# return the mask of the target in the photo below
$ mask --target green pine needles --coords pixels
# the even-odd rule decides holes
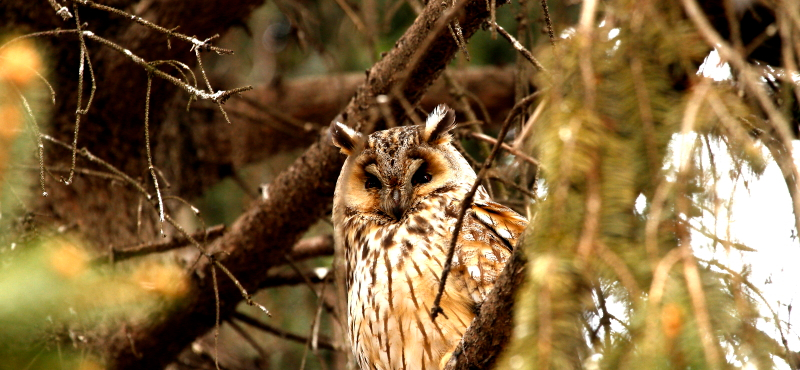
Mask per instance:
[[[697,249],[722,247],[746,249],[703,226],[711,212],[721,201],[713,185],[720,176],[715,165],[717,156],[729,156],[737,177],[759,175],[766,165],[757,134],[769,129],[761,111],[734,81],[717,82],[697,75],[697,68],[711,49],[679,3],[654,1],[604,1],[596,12],[586,0],[582,8],[591,23],[580,23],[570,37],[542,47],[537,54],[549,74],[539,73],[536,81],[544,111],[534,126],[528,151],[540,159],[546,194],[533,208],[534,217],[524,240],[528,260],[527,283],[517,294],[515,336],[498,369],[729,369],[751,363],[762,369],[774,367],[772,355],[781,355],[782,348],[755,327],[758,293],[745,274],[694,256]],[[692,239],[697,230],[704,231],[713,244]]]

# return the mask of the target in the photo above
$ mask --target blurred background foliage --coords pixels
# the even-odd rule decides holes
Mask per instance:
[[[27,205],[30,196],[48,196],[44,193],[36,194],[39,176],[37,132],[46,131],[48,126],[43,119],[52,98],[46,78],[47,72],[43,52],[31,40],[23,40],[0,48],[0,329],[0,369],[100,369],[102,364],[96,357],[85,352],[79,345],[87,340],[86,335],[109,330],[121,319],[146,320],[150,314],[179,304],[188,287],[185,272],[171,259],[148,260],[133,264],[112,266],[94,261],[91,251],[79,237],[68,230],[39,229],[30,221],[33,215]]]
[[[747,265],[734,272],[713,258],[695,263],[684,250],[748,250],[752,248],[720,235],[718,211],[724,204],[714,185],[723,174],[715,166],[715,156],[733,158],[732,177],[756,180],[770,161],[754,132],[767,132],[763,109],[733,81],[715,84],[697,77],[697,69],[711,48],[676,3],[622,1],[602,2],[590,44],[578,24],[582,2],[547,1],[558,44],[550,46],[541,6],[538,2],[517,1],[497,11],[497,23],[513,34],[542,61],[548,73],[539,73],[508,43],[485,27],[468,41],[469,61],[460,53],[451,64],[450,71],[485,65],[515,68],[517,99],[539,90],[537,101],[516,121],[508,143],[541,161],[538,170],[509,154],[499,160],[498,175],[507,181],[485,181],[497,198],[532,217],[535,226],[527,232],[528,282],[518,296],[517,335],[500,368],[641,368],[706,369],[796,367],[787,351],[776,357],[775,341],[755,327],[771,319],[757,307],[758,290],[749,283]],[[32,70],[49,77],[48,48],[23,40],[0,47],[0,327],[0,369],[96,369],[104,364],[87,349],[123,318],[132,326],[168,309],[179,309],[198,254],[192,247],[110,264],[106,255],[68,228],[48,229],[30,221],[36,214],[25,205],[40,192],[37,130],[47,133],[50,89]],[[247,23],[231,28],[216,44],[236,51],[235,55],[204,54],[204,66],[213,85],[223,89],[246,85],[278,85],[284,80],[367,70],[390,49],[415,18],[422,2],[389,0],[285,1],[269,1],[253,12]],[[346,369],[349,350],[334,309],[336,289],[329,285],[332,256],[290,262],[265,273],[306,277],[256,292],[254,299],[272,311],[269,320],[257,309],[241,303],[235,316],[196,342],[169,367],[179,369],[235,369]],[[192,206],[171,207],[186,231],[219,224],[229,225],[260,196],[259,185],[268,184],[304,151],[299,147],[241,167],[191,202]],[[464,138],[464,148],[478,161],[484,160],[486,145]],[[303,238],[330,235],[329,218],[322,218]],[[793,95],[776,87],[775,95],[784,96],[783,113],[791,115]],[[522,128],[540,106],[534,134],[523,135]],[[706,317],[698,310],[697,287],[703,292]],[[498,128],[488,124],[477,129],[493,133]],[[586,80],[587,61],[595,79]],[[708,239],[700,239],[692,229],[703,231]],[[778,328],[789,325],[776,318]]]
[[[40,190],[36,132],[48,133],[47,113],[50,107],[48,47],[26,40],[5,44],[17,34],[4,36],[0,58],[0,187],[0,243],[0,345],[1,369],[102,368],[102,361],[87,352],[87,343],[108,333],[121,318],[134,324],[164,309],[164,305],[180,306],[187,272],[197,254],[193,251],[180,250],[176,258],[171,255],[154,255],[108,265],[105,255],[66,229],[50,230],[27,220],[36,217],[27,204]],[[254,11],[248,22],[232,28],[216,44],[236,51],[235,55],[204,54],[204,66],[213,84],[219,88],[276,83],[284,79],[366,70],[391,48],[424,6],[421,2],[380,0],[359,2],[311,1],[269,1]],[[325,349],[309,352],[306,345],[234,320],[234,324],[222,322],[217,340],[213,332],[201,340],[173,366],[207,368],[218,357],[221,368],[292,368],[323,369],[340,367],[349,355]],[[174,207],[178,220],[188,230],[219,224],[230,225],[259,194],[259,185],[269,182],[303,152],[301,148],[277,154],[262,162],[245,165],[197,198],[189,200],[199,213],[188,207]],[[319,313],[318,284],[311,288],[302,282],[294,286],[265,289],[254,295],[255,300],[271,309],[270,327],[302,337],[310,337],[316,316],[320,321],[318,331],[340,350],[347,345],[331,321],[343,319]],[[516,63],[516,50],[483,30],[469,41],[470,62],[461,55],[451,64],[458,69],[478,65],[510,65]],[[332,265],[331,257],[303,261],[274,273],[319,269],[321,275]],[[308,231],[306,237],[329,234],[332,226],[326,219]],[[512,30],[515,26],[513,11],[498,12],[498,23]],[[239,311],[259,318],[259,311],[243,304]],[[360,19],[357,26],[341,7],[343,3]],[[527,12],[531,18],[541,17],[541,9],[535,8]],[[541,38],[541,31],[527,30],[528,38]],[[254,341],[252,345],[242,341],[241,330]],[[65,174],[47,171],[44,176],[57,178]],[[331,297],[335,290],[329,287],[323,294]],[[467,145],[477,154],[477,147],[473,141]]]

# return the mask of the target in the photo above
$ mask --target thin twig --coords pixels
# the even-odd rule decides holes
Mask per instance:
[[[596,98],[596,88],[597,82],[592,63],[592,47],[594,44],[595,14],[599,0],[587,0],[583,2],[578,28],[579,44],[584,57],[579,59],[579,63],[585,94],[585,105],[590,109],[594,109]]]
[[[335,0],[339,7],[344,11],[347,16],[353,23],[358,31],[366,35],[367,34],[366,29],[367,28],[356,12],[352,8],[345,0]]]
[[[323,284],[319,292],[315,292],[318,304],[314,317],[312,320],[310,331],[306,344],[301,361],[300,370],[304,370],[309,349],[316,354],[318,347],[318,338],[315,337],[318,335],[319,322],[324,302],[323,295],[327,284]]]
[[[595,250],[599,258],[614,271],[622,284],[628,292],[631,299],[634,303],[638,303],[643,294],[642,290],[639,286],[633,274],[623,258],[622,258],[602,242],[598,240],[595,243]]]
[[[72,17],[70,13],[68,8],[64,6],[59,4],[54,0],[48,0],[50,4],[56,12],[57,16],[58,15],[65,21]]]
[[[188,238],[180,236],[181,237],[174,237],[169,240],[155,243],[146,243],[127,248],[117,249],[112,248],[107,256],[99,257],[93,261],[96,263],[109,262],[118,262],[132,258],[151,254],[164,252],[184,247],[190,244]],[[195,239],[205,239],[206,242],[211,241],[224,234],[226,229],[225,225],[217,225],[191,235]]]
[[[502,126],[491,152],[484,162],[483,166],[477,175],[475,181],[462,202],[450,242],[441,277],[439,283],[438,291],[433,303],[430,314],[432,322],[434,321],[439,313],[443,313],[440,303],[446,284],[452,262],[454,256],[455,248],[463,223],[467,211],[471,206],[474,196],[480,185],[482,179],[491,167],[495,159],[512,123],[514,118],[525,110],[538,94],[534,93],[519,101],[512,109]]]
[[[253,86],[246,86],[228,90],[208,91],[202,90],[156,68],[158,64],[164,63],[164,61],[159,61],[147,62],[142,58],[134,54],[129,50],[111,41],[96,35],[92,31],[84,30],[69,29],[71,30],[56,30],[33,33],[15,38],[4,44],[0,48],[1,49],[12,43],[23,39],[44,36],[58,36],[62,34],[81,33],[83,37],[96,41],[113,49],[125,55],[135,63],[143,67],[146,71],[166,80],[183,89],[189,93],[193,99],[201,99],[210,100],[221,106],[226,101],[232,96],[247,91],[252,90]],[[197,41],[202,44],[209,40],[204,41]]]
[[[314,286],[314,284],[324,283],[333,279],[333,275],[329,268],[317,268],[309,270],[304,270],[296,271],[296,270],[277,272],[270,272],[262,283],[258,287],[259,290],[279,286],[285,286],[302,284]]]
[[[700,33],[708,43],[716,48],[721,58],[730,62],[733,67],[740,71],[741,80],[745,86],[755,97],[769,118],[766,122],[775,131],[778,140],[788,154],[788,158],[792,158],[792,139],[793,135],[790,130],[791,124],[777,107],[761,81],[761,77],[739,52],[734,49],[713,27],[695,0],[682,0],[683,6],[688,16],[694,23]],[[800,184],[794,180],[800,178],[800,172],[794,162],[790,161],[787,165],[788,168],[781,168],[787,183],[787,187],[792,199],[793,210],[795,215],[795,227],[800,231]]]
[[[192,44],[192,49],[198,49],[202,51],[213,51],[220,55],[227,54],[233,54],[232,50],[217,47],[210,44],[210,41],[218,38],[218,34],[204,40],[200,40],[177,32],[173,29],[168,29],[148,21],[142,18],[124,11],[89,0],[74,0],[77,4],[85,5],[95,9],[106,11],[129,19],[135,22],[164,34],[169,38],[177,38]]]
[[[38,32],[30,33],[16,37],[8,41],[2,45],[0,45],[0,50],[8,46],[13,43],[21,41],[26,39],[39,37],[42,36],[53,36],[57,37],[63,34],[77,34],[81,32],[81,31],[74,29],[68,29],[66,30],[58,30],[42,31]]]
[[[233,320],[228,319],[227,322],[238,334],[244,338],[247,343],[259,354],[261,360],[265,360],[269,359],[269,355],[267,351],[243,328]]]
[[[651,175],[651,180],[654,184],[658,182],[658,172],[660,167],[655,136],[655,126],[653,116],[651,100],[645,83],[646,79],[644,74],[642,60],[637,56],[632,56],[630,62],[630,67],[637,99],[639,116],[642,123],[643,139],[645,146],[645,152]]]
[[[82,168],[75,168],[74,172],[81,175],[90,176],[111,180],[116,181],[123,182],[125,180],[113,174],[106,172],[93,170]],[[63,173],[67,174],[70,172],[70,168],[57,167],[59,168],[45,166],[44,170],[54,179],[57,179],[54,173]],[[8,169],[15,169],[34,170],[38,172],[40,170],[38,166],[20,165],[10,165]]]
[[[198,66],[201,74],[208,90],[209,91],[213,91],[213,89],[205,71],[200,54],[200,48],[193,48],[196,56]],[[221,102],[215,101],[223,117],[228,124],[232,124],[226,112],[222,107]]]
[[[163,224],[165,217],[165,213],[163,201],[157,178],[154,169],[151,151],[149,127],[150,103],[152,80],[152,76],[148,74],[146,91],[145,114],[144,120],[146,153],[148,164],[148,169],[152,177],[158,202],[159,216],[159,220],[161,225],[160,230],[162,236],[164,235]]]
[[[231,318],[241,321],[249,325],[260,329],[285,339],[300,343],[307,344],[309,339],[300,335],[294,334],[270,325],[250,316],[237,311],[235,311],[231,314]],[[329,338],[320,337],[318,340],[318,348],[335,351],[339,351],[343,349],[330,342]]]
[[[298,129],[303,133],[311,132],[318,125],[314,123],[297,119],[290,115],[285,113],[284,112],[269,105],[263,104],[255,99],[248,97],[242,97],[242,101],[255,108],[262,111],[268,115],[273,117],[278,120],[293,126]],[[299,133],[295,132],[296,136]]]
[[[314,287],[313,283],[306,274],[303,273],[294,261],[291,256],[287,254],[285,258],[289,265],[295,272],[299,276],[304,280],[305,284],[312,292],[318,300],[321,297]]]
[[[39,129],[39,126],[33,111],[27,100],[19,89],[13,84],[9,84],[17,93],[22,102],[26,112],[30,119],[32,131],[37,144],[39,165],[39,173],[40,187],[42,191],[42,196],[47,198],[48,194],[45,188],[44,167],[44,146],[42,142],[42,135]]]
[[[706,298],[697,264],[691,245],[691,235],[688,229],[690,214],[690,196],[686,191],[686,186],[693,171],[693,154],[697,147],[697,138],[692,145],[682,144],[680,150],[680,163],[676,178],[675,210],[678,215],[677,223],[676,232],[679,242],[676,248],[682,256],[683,273],[700,335],[700,340],[707,365],[713,370],[720,370],[720,356],[718,344],[714,336]],[[706,81],[695,88],[690,100],[686,105],[681,126],[682,141],[687,140],[690,133],[694,132],[699,110],[712,84]]]
[[[714,338],[714,333],[699,271],[690,243],[686,243],[682,240],[682,246],[678,247],[682,252],[683,256],[684,272],[686,283],[692,303],[699,331],[701,341],[706,356],[706,360],[711,369],[720,369],[719,350]]]
[[[84,36],[92,40],[96,41],[113,49],[125,55],[135,63],[143,67],[145,70],[182,88],[186,91],[194,98],[211,100],[218,104],[222,104],[233,95],[246,91],[252,90],[253,86],[246,86],[228,90],[211,91],[207,92],[194,86],[188,84],[156,68],[149,62],[134,54],[129,50],[104,38],[100,37],[89,31],[83,31]]]
[[[555,37],[552,22],[551,20],[547,3],[547,0],[541,0],[541,5],[543,10],[543,14],[547,27],[547,29],[551,45],[555,46]]]
[[[490,13],[490,17],[488,21],[490,26],[492,40],[496,40],[497,29],[499,26],[496,22],[496,0],[486,0],[487,4],[487,9]]]
[[[231,279],[238,289],[247,304],[258,308],[268,316],[272,316],[264,306],[253,301],[249,293],[230,271],[212,255],[206,252],[201,244],[168,214],[164,214],[164,219],[182,234],[200,251],[201,255],[209,259],[213,265],[220,269]],[[148,199],[152,201],[152,195],[148,193],[142,184],[134,180],[124,173],[109,163],[91,154],[86,148],[82,148],[79,153],[80,154],[91,161],[101,165],[133,186]],[[41,135],[41,137],[64,147],[70,149],[69,145],[59,141],[47,135]]]
[[[80,125],[81,116],[87,114],[96,90],[96,83],[88,52],[82,32],[77,33],[80,45],[79,66],[77,93],[77,103],[75,122],[73,136],[72,154],[70,171],[67,180],[61,179],[64,184],[69,185],[72,183],[77,154],[77,144]],[[92,81],[90,96],[86,105],[86,108],[82,108],[83,87],[84,75],[84,65],[88,63]],[[81,24],[78,9],[79,8],[75,7],[75,14],[76,30],[81,31]]]
[[[254,301],[250,295],[239,281],[222,263],[215,259],[212,259],[213,264],[217,267],[221,269],[234,283],[237,287],[246,303],[251,306],[256,307],[262,311],[266,315],[271,317],[271,313],[262,305]]]
[[[648,312],[656,312],[660,305],[665,292],[666,285],[670,276],[670,272],[675,264],[681,260],[683,256],[679,248],[673,248],[668,252],[656,263],[653,272],[653,277],[647,297]],[[659,321],[653,317],[648,318],[646,325],[645,343],[656,343],[655,337],[661,333],[657,326]]]
[[[533,55],[530,51],[526,48],[515,38],[502,27],[499,25],[494,24],[493,26],[496,27],[497,31],[510,42],[515,49],[523,55],[526,59],[530,61],[537,70],[550,74],[544,67]]]
[[[536,195],[528,189],[508,179],[503,176],[500,176],[494,173],[496,171],[491,171],[487,174],[487,178],[500,181],[506,185],[509,186],[522,193],[531,199],[537,199]]]
[[[539,102],[539,103],[523,126],[521,130],[515,139],[512,145],[513,148],[519,151],[522,147],[525,141],[532,131],[534,127],[536,122],[541,115],[545,108],[547,104],[547,100],[546,98]]]
[[[462,85],[453,78],[451,73],[446,69],[443,73],[443,78],[450,91],[450,93],[455,98],[466,117],[468,122],[480,122],[481,124],[485,122],[491,122],[487,114],[484,115],[484,121],[479,121],[477,116],[471,107],[467,98],[466,91]],[[481,155],[488,156],[490,149],[486,143],[479,143],[478,147]],[[476,124],[471,127],[476,133],[484,133],[480,124]]]
[[[218,342],[220,323],[220,304],[218,283],[216,274],[216,270],[213,265],[211,268],[213,287],[215,299],[215,313],[214,342],[214,350],[215,352],[214,357],[215,367],[219,370],[218,355]]]
[[[501,143],[501,148],[505,150],[517,157],[535,166],[541,166],[540,162],[532,157],[504,143]],[[497,144],[497,140],[491,137],[484,134],[473,132],[469,132],[469,135],[472,137],[489,143],[495,145]]]
[[[453,19],[452,23],[448,25],[448,28],[457,45],[464,55],[466,60],[470,62],[470,55],[468,50],[466,41],[463,36],[463,32],[457,18]]]

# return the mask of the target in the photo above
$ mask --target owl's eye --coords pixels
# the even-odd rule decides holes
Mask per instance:
[[[365,183],[365,189],[379,189],[383,186],[382,185],[380,181],[376,176],[369,174],[368,173]]]
[[[422,166],[414,175],[412,178],[412,184],[415,186],[422,184],[428,183],[432,180],[432,176],[431,174],[427,172],[427,170],[426,166]]]

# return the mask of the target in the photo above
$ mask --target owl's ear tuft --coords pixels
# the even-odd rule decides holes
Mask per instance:
[[[333,144],[340,149],[343,154],[350,155],[352,154],[355,148],[360,142],[362,135],[358,132],[352,129],[340,122],[335,121],[331,123],[330,131]]]
[[[445,143],[451,139],[450,132],[456,127],[455,118],[455,112],[446,105],[442,104],[438,106],[431,112],[426,121],[423,133],[423,141],[436,145]]]

